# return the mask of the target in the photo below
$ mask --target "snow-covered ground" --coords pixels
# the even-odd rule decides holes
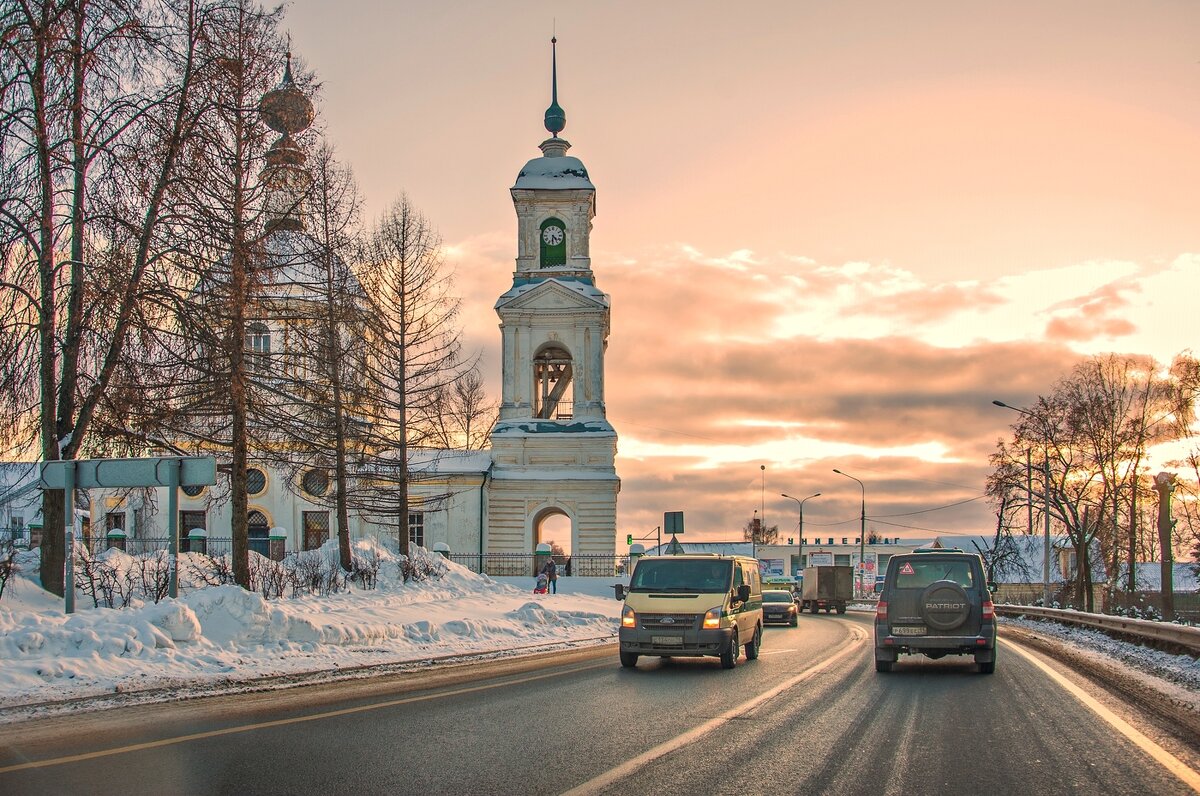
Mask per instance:
[[[317,673],[316,680],[349,675],[357,668],[382,665],[430,665],[446,659],[610,641],[615,636],[620,607],[611,591],[618,578],[559,578],[557,594],[532,594],[533,578],[488,578],[449,562],[444,577],[404,584],[394,559],[383,550],[377,589],[354,589],[331,595],[269,600],[235,586],[189,587],[181,565],[182,594],[179,599],[134,604],[125,609],[94,608],[90,599],[80,598],[77,613],[65,615],[62,601],[45,592],[27,574],[36,572],[36,557],[22,560],[22,573],[10,579],[0,601],[0,704],[9,721],[28,712],[11,708],[125,692],[154,692],[154,698],[246,688],[257,678]],[[1111,639],[1098,632],[1047,623],[1005,619],[1004,623],[1060,638],[1167,688],[1200,695],[1200,663],[1191,657],[1170,655]]]
[[[181,565],[181,598],[133,605],[125,609],[94,608],[90,598],[80,598],[75,614],[64,614],[63,603],[22,573],[9,580],[0,603],[0,708],[152,689],[186,692],[270,676],[327,671],[345,673],[348,668],[442,659],[500,651],[610,640],[616,633],[620,607],[611,588],[619,579],[560,578],[558,594],[533,594],[533,578],[488,578],[448,561],[444,577],[405,584],[393,559],[385,553],[376,589],[358,589],[331,595],[269,600],[233,585],[198,588],[183,588],[185,567]],[[22,561],[23,573],[36,572],[36,557]]]

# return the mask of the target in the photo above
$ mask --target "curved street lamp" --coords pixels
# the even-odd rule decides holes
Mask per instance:
[[[812,498],[820,496],[822,493],[816,493],[805,498],[801,499],[785,494],[781,493],[781,497],[783,497],[797,502],[799,506],[799,523],[798,546],[798,556],[797,563],[802,572],[803,569],[803,547],[804,543],[803,534],[803,506],[806,501]]]
[[[864,591],[863,577],[865,574],[865,487],[862,481],[835,468],[833,472],[856,481],[859,485],[862,493],[862,497],[860,517],[860,540],[859,585],[860,597]]]

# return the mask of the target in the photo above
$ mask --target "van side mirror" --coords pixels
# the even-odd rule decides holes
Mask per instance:
[[[744,584],[739,586],[737,592],[737,599],[742,602],[747,602],[751,594],[751,588],[749,584]]]
[[[619,601],[623,600],[625,596],[625,586],[619,583],[614,585],[615,598]]]

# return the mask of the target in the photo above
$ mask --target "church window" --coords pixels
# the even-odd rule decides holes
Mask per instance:
[[[303,511],[302,518],[304,533],[304,550],[310,550],[319,548],[329,540],[330,520],[330,513],[326,511]]]
[[[408,524],[409,541],[410,545],[424,547],[425,545],[425,529],[424,524],[425,516],[423,512],[410,512]]]
[[[560,346],[551,345],[542,349],[534,358],[534,417],[544,419],[568,420],[572,417],[572,401],[567,392],[572,380],[572,360],[570,354]]]
[[[264,472],[257,468],[248,468],[246,475],[246,484],[247,494],[252,495],[258,495],[265,491],[266,487],[266,476]]]
[[[261,322],[256,322],[249,325],[246,330],[245,341],[246,351],[252,367],[265,367],[271,351],[271,337],[269,328]]]
[[[540,261],[540,267],[545,268],[549,267],[562,266],[566,264],[566,226],[562,221],[556,218],[550,218],[543,221],[539,229]]]
[[[269,556],[269,523],[266,516],[260,511],[256,510],[248,511],[247,522],[248,544],[249,550],[264,556]]]
[[[199,544],[197,550],[192,550],[191,534],[192,530],[206,530],[206,512],[195,510],[180,510],[179,515],[179,552],[204,552],[204,544]]]
[[[324,496],[328,491],[330,483],[328,472],[321,469],[310,469],[303,474],[302,481],[302,487],[305,493],[311,496],[317,497]]]

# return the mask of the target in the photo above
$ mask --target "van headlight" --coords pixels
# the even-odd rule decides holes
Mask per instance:
[[[636,613],[632,607],[626,604],[623,608],[621,618],[621,626],[627,628],[636,628]]]
[[[723,614],[723,607],[714,607],[705,613],[702,626],[705,629],[719,629],[721,625],[721,618]]]

